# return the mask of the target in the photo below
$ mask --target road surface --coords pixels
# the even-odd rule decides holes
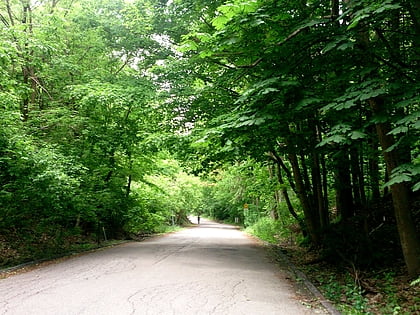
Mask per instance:
[[[301,303],[296,296],[294,287],[287,279],[286,273],[268,259],[264,250],[255,240],[231,226],[218,224],[201,218],[201,225],[164,236],[152,238],[142,242],[132,242],[104,250],[98,251],[45,266],[0,280],[0,314],[24,315],[73,314],[139,314],[143,315],[190,314],[240,314],[253,315],[284,314],[290,315],[323,313],[323,311],[309,308]]]

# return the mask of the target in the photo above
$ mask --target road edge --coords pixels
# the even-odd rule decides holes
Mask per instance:
[[[277,259],[280,259],[282,262],[289,270],[294,276],[296,282],[301,282],[305,287],[317,300],[326,310],[329,314],[334,315],[342,315],[342,313],[326,298],[324,296],[319,290],[309,279],[303,272],[298,269],[282,251],[282,249],[280,246],[271,244],[266,244],[275,254]]]
[[[95,252],[109,248],[122,245],[134,241],[132,240],[122,240],[122,241],[101,246],[85,250],[70,252],[72,253],[64,253],[61,255],[57,255],[53,257],[35,260],[23,263],[6,268],[0,269],[0,279],[3,279],[13,275],[19,272],[24,272],[32,270],[32,268],[40,267],[44,264],[50,264],[82,255],[87,255],[87,254]],[[28,268],[28,270],[25,269]]]

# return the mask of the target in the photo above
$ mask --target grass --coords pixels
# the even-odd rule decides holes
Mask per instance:
[[[420,314],[420,283],[414,283],[406,276],[406,272],[404,266],[398,263],[385,269],[374,269],[356,272],[352,269],[334,265],[327,263],[318,257],[316,253],[305,248],[284,243],[281,247],[292,262],[303,272],[307,275],[310,280],[322,293],[325,297],[329,300],[341,311],[343,315],[403,315]]]
[[[279,231],[281,231],[281,222],[265,217],[259,219],[256,223],[246,228],[245,231],[271,244],[275,244],[279,241],[280,237]]]

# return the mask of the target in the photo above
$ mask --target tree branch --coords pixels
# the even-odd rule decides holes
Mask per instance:
[[[392,59],[399,65],[404,68],[410,68],[408,64],[403,63],[400,59],[394,52],[391,45],[384,35],[382,31],[378,28],[375,28],[375,32],[379,38],[383,41]]]
[[[114,74],[115,75],[119,74],[123,69],[129,62],[132,56],[132,55],[130,52],[127,56],[126,60],[125,61],[120,67]]]
[[[310,26],[305,26],[294,31],[281,41],[276,43],[275,46],[280,46],[284,44],[295,37],[299,34],[304,30]],[[252,64],[247,65],[235,66],[237,68],[253,68],[255,67],[264,60],[264,57],[259,57],[259,58],[255,60]],[[266,48],[263,52],[264,52],[268,49]]]
[[[9,28],[9,26],[10,26],[8,21],[6,19],[1,13],[0,15],[0,19],[7,28]]]
[[[10,22],[10,23],[13,27],[15,25],[13,15],[13,13],[11,9],[9,0],[5,0],[6,7]]]
[[[269,152],[269,156],[282,168],[286,175],[286,176],[288,179],[291,188],[296,194],[296,188],[292,175],[290,171],[287,167],[282,160],[282,159],[274,150]]]
[[[50,99],[51,100],[53,100],[53,98],[46,88],[40,83],[39,79],[35,76],[30,76],[29,78],[46,93]]]

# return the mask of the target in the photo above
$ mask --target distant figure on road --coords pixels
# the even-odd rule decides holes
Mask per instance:
[[[197,220],[198,224],[200,224],[200,215],[198,215]]]

